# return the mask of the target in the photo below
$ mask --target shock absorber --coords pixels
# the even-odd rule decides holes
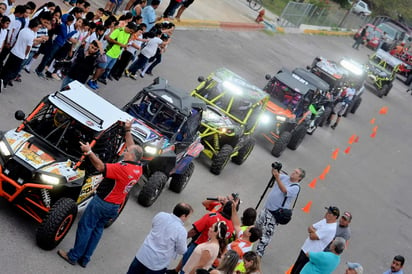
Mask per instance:
[[[41,195],[44,203],[47,208],[50,208],[51,200],[50,194],[48,190],[46,189],[41,189],[40,192],[41,190]]]

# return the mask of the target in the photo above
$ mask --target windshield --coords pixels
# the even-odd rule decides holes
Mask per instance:
[[[375,27],[369,26],[367,28],[367,38],[368,40],[372,40],[376,38],[379,39],[380,39],[381,35],[382,35],[382,31],[378,30]]]
[[[266,88],[266,91],[270,94],[271,98],[271,101],[275,100],[278,104],[282,105],[282,107],[290,110],[294,113],[296,111],[300,103],[302,98],[302,94],[299,93],[294,90],[282,82],[275,78],[273,78]]]
[[[144,121],[148,124],[156,129],[170,138],[178,131],[182,124],[185,120],[185,116],[181,114],[175,110],[169,105],[164,103],[156,97],[146,94],[146,95],[139,97],[137,101],[133,103],[127,111],[131,115]]]
[[[79,158],[82,154],[80,147],[79,141],[86,142],[90,142],[94,139],[96,132],[85,126],[50,103],[46,103],[34,116],[27,124],[25,130],[41,137],[50,144],[73,159]]]
[[[243,122],[250,110],[253,105],[253,98],[251,98],[256,91],[249,89],[247,85],[240,86],[236,84],[229,81],[219,81],[211,80],[209,83],[205,84],[204,88],[198,91],[201,96],[209,102],[207,103],[214,105],[226,113],[230,114],[241,122]]]
[[[394,67],[379,56],[379,55],[376,54],[372,56],[369,61],[370,63],[376,66],[378,66],[389,74],[391,74],[394,69]]]

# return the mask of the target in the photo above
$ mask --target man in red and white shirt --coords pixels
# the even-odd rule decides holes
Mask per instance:
[[[131,131],[131,123],[127,122],[125,126],[125,138],[127,149],[124,153],[123,161],[112,164],[105,164],[94,154],[88,142],[85,144],[81,143],[81,149],[89,158],[94,167],[100,172],[102,172],[104,177],[97,190],[97,194],[91,201],[87,207],[78,225],[74,247],[68,252],[60,249],[57,254],[69,263],[73,265],[77,262],[80,266],[85,267],[89,261],[102,235],[105,224],[117,216],[121,205],[125,202],[127,195],[131,189],[139,180],[142,174],[142,167],[139,162],[143,153],[142,148],[134,143]]]

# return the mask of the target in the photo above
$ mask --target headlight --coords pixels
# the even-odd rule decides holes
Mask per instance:
[[[9,147],[6,143],[5,141],[0,141],[0,151],[1,155],[6,156],[6,157],[10,156],[12,152],[9,148]]]
[[[149,154],[154,155],[156,155],[158,153],[158,149],[155,147],[150,146],[146,146],[145,148],[144,146],[144,151]]]
[[[286,117],[282,116],[276,116],[276,119],[281,122],[285,122],[286,121]]]
[[[59,177],[52,176],[47,174],[40,174],[40,180],[44,183],[53,185],[57,185],[61,182],[60,181]]]
[[[264,114],[260,117],[259,122],[260,122],[264,124],[269,124],[271,121],[271,117],[269,115],[265,114]]]

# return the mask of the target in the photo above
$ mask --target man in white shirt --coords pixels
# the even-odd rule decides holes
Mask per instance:
[[[302,247],[299,255],[291,271],[291,274],[299,274],[302,269],[309,260],[307,256],[308,252],[318,252],[323,251],[326,246],[332,241],[336,233],[336,224],[338,217],[339,219],[340,212],[338,208],[334,206],[326,207],[324,208],[327,209],[324,219],[308,227],[308,231],[309,235],[305,241]]]
[[[173,214],[162,212],[158,213],[152,220],[152,229],[145,239],[143,244],[138,251],[128,270],[127,274],[132,274],[137,273],[141,274],[156,273],[165,273],[167,267],[170,263],[172,259],[176,259],[177,255],[181,255],[185,253],[187,248],[187,232],[184,226],[184,223],[194,211],[189,204],[184,203],[180,203],[174,207]]]
[[[14,47],[12,49],[5,65],[0,76],[0,91],[6,87],[11,80],[15,79],[20,69],[23,62],[27,57],[31,50],[37,32],[41,26],[40,20],[37,17],[29,22],[29,28],[25,28],[21,30]]]

